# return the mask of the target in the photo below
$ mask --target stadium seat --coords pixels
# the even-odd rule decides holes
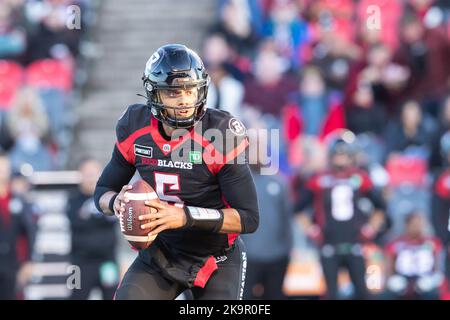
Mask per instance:
[[[403,155],[392,155],[388,160],[386,164],[386,168],[390,177],[389,182],[390,187],[395,188],[406,184],[418,187],[424,186],[426,182],[427,175],[428,169],[426,160],[420,157]]]
[[[23,79],[23,71],[22,67],[18,64],[14,62],[5,60],[0,60],[0,110],[9,109],[14,98],[17,89],[21,86]]]
[[[63,90],[67,92],[72,89],[73,81],[72,82],[73,72],[72,67],[63,61],[51,59],[45,59],[36,61],[29,65],[26,70],[26,81],[29,86],[41,89],[53,88]]]

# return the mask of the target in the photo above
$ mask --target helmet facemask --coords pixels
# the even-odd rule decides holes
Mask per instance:
[[[189,78],[175,78],[172,85],[153,85],[149,82],[147,82],[145,87],[148,99],[153,115],[159,120],[171,127],[176,128],[190,128],[204,116],[208,85],[209,80],[197,81],[193,81]],[[169,106],[164,104],[162,96],[169,96],[173,94],[175,97],[181,93],[180,90],[195,90],[196,94],[196,99],[192,104],[184,106]],[[182,110],[190,110],[194,108],[192,115],[185,117],[178,115]]]

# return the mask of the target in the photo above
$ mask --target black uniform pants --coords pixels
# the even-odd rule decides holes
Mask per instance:
[[[365,273],[366,269],[364,257],[362,253],[362,248],[356,244],[346,253],[338,253],[335,246],[327,245],[321,248],[321,263],[327,287],[326,299],[338,299],[338,275],[341,268],[347,269],[354,288],[354,299],[368,299],[368,292],[365,280]]]
[[[170,300],[174,299],[188,288],[176,282],[162,276],[157,269],[146,263],[137,257],[124,276],[116,292],[115,299],[120,300]],[[247,260],[244,246],[241,239],[237,239],[233,250],[228,253],[224,261],[217,261],[218,269],[214,271],[204,288],[198,287],[191,288],[192,295],[193,299],[200,300],[237,300],[242,299],[244,287]]]

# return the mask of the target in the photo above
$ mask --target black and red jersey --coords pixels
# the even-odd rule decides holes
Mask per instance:
[[[34,243],[36,229],[34,212],[32,206],[20,196],[9,191],[8,193],[0,197],[0,271],[11,270],[16,270],[19,263],[30,259]]]
[[[105,169],[98,182],[95,196],[97,207],[99,198],[107,191],[112,190],[119,192],[123,185],[127,184],[136,170],[142,178],[154,188],[161,200],[180,206],[185,205],[218,209],[229,207],[236,209],[241,217],[242,233],[254,232],[258,224],[258,209],[255,189],[252,177],[248,167],[246,151],[248,146],[248,140],[245,129],[240,121],[223,111],[208,109],[202,119],[191,129],[176,130],[170,138],[166,136],[161,123],[152,115],[149,106],[137,104],[129,107],[119,120],[116,129],[117,140],[111,160]],[[213,263],[208,258],[222,254],[231,247],[238,234],[229,234],[211,233],[186,229],[182,230],[165,230],[159,234],[154,244],[139,254],[147,260],[156,260],[157,253],[153,252],[157,248],[165,252],[159,257],[170,265],[175,260],[181,263],[181,257],[194,257],[203,263]],[[187,263],[181,270],[189,268],[190,259],[186,258]]]
[[[358,243],[364,240],[361,234],[361,229],[367,222],[374,209],[380,209],[384,211],[385,205],[380,196],[375,192],[374,187],[368,174],[363,170],[356,168],[351,168],[343,171],[334,171],[328,170],[314,175],[307,180],[302,187],[296,207],[296,212],[303,212],[308,209],[312,209],[314,222],[321,228],[324,243],[328,244],[351,243]]]
[[[440,174],[437,178],[434,184],[432,202],[432,219],[434,230],[436,234],[444,244],[450,243],[450,169],[447,169]]]
[[[435,237],[425,236],[417,239],[413,239],[406,236],[401,236],[388,243],[385,249],[385,254],[390,257],[393,263],[393,273],[407,277],[419,277],[431,274],[439,270],[439,259],[442,252],[442,245],[439,239]]]

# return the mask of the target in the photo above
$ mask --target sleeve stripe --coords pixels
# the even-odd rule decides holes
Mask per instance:
[[[131,163],[128,156],[127,152],[125,150],[126,147],[124,143],[119,143],[117,140],[116,144],[117,148],[122,155],[127,161],[127,162]]]
[[[134,165],[135,157],[134,159],[134,154],[133,150],[130,150],[132,145],[137,138],[143,135],[151,133],[150,132],[151,128],[152,127],[149,126],[142,128],[134,132],[124,140],[121,142],[117,141],[117,146],[120,152],[128,162]]]

